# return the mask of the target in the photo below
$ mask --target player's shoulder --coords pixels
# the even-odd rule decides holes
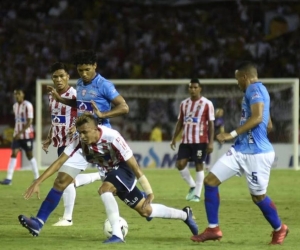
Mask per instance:
[[[120,134],[117,130],[107,127],[103,125],[98,125],[99,129],[102,130],[102,135],[101,137],[103,140],[112,141],[118,137],[122,136]]]
[[[212,101],[207,98],[203,96],[202,96],[200,101],[202,101],[204,103],[212,104]]]
[[[186,104],[184,103],[191,102],[192,101],[190,97],[187,98],[181,101],[181,104]]]
[[[24,100],[23,103],[27,106],[33,106],[31,102],[27,100]]]

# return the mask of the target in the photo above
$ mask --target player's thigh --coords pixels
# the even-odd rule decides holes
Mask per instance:
[[[218,179],[221,183],[232,177],[236,175],[240,175],[244,174],[237,160],[237,152],[233,149],[235,148],[230,148],[224,155],[220,157],[210,170],[210,173],[214,174]]]
[[[20,140],[13,140],[11,145],[12,155],[14,157],[16,157],[21,148]]]
[[[64,165],[58,170],[58,174],[62,173],[63,174],[57,176],[65,176],[65,174],[69,176],[73,179],[75,179],[75,177],[83,171],[83,169],[74,167],[69,165]]]
[[[247,157],[245,161],[244,160],[244,165],[243,167],[245,171],[249,190],[252,195],[262,195],[266,193],[270,177],[271,168],[275,158],[275,153],[273,152],[269,152],[271,153],[266,153],[251,155],[247,155]]]
[[[119,192],[117,194],[118,196],[126,205],[135,210],[142,215],[147,211],[143,211],[142,206],[145,200],[145,199],[141,191],[135,186],[130,192],[123,193]]]
[[[192,149],[191,144],[187,144],[181,143],[179,146],[179,147],[177,155],[177,161],[181,161],[185,160],[187,162],[188,159],[192,158],[192,153],[193,153]]]
[[[32,152],[33,148],[33,139],[21,139],[23,140],[18,140],[20,141],[20,145],[21,147],[26,153],[31,152]]]
[[[79,149],[70,157],[68,159],[64,164],[66,166],[68,166],[76,169],[80,169],[82,171],[86,170],[88,163],[85,159],[82,154],[82,150],[80,149]]]
[[[192,155],[191,160],[195,162],[195,164],[202,164],[202,166],[204,161],[205,161],[207,153],[207,143],[194,143],[196,144],[191,144],[192,151]]]

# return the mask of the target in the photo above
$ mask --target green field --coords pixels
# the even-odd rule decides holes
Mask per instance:
[[[270,248],[295,250],[300,249],[299,237],[300,233],[300,173],[292,170],[273,170],[268,192],[278,208],[281,218],[290,227],[290,233],[282,246],[268,246],[267,244],[271,239],[270,234],[272,230],[261,214],[260,210],[251,201],[244,178],[236,177],[223,184],[220,188],[221,205],[220,210],[220,225],[223,232],[223,237],[221,241],[200,243],[195,243],[190,240],[191,233],[183,222],[174,220],[156,219],[149,222],[139,216],[135,211],[128,208],[118,200],[121,216],[125,218],[129,225],[129,232],[126,238],[126,244],[110,245],[103,245],[102,242],[105,238],[102,231],[103,222],[106,218],[102,203],[97,194],[99,182],[77,189],[77,197],[73,220],[75,224],[71,227],[60,228],[51,226],[63,214],[63,206],[62,201],[50,217],[43,229],[39,237],[34,238],[19,223],[17,218],[18,214],[35,215],[42,201],[52,185],[53,177],[41,186],[41,200],[34,198],[26,201],[21,196],[32,180],[32,173],[27,171],[16,172],[14,178],[12,186],[0,186],[1,207],[0,224],[0,250],[13,249],[44,250],[53,249],[87,250],[98,249],[140,249],[144,250],[153,249],[170,249],[174,250],[181,249],[212,249],[231,250],[270,249]],[[160,203],[180,209],[187,205],[192,207],[201,232],[207,225],[203,201],[196,203],[186,202],[185,197],[188,189],[176,169],[166,170],[150,170],[144,171],[151,183],[155,194],[155,203]],[[4,177],[5,173],[1,173],[0,178]]]

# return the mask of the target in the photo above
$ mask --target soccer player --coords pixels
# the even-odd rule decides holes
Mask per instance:
[[[70,127],[74,126],[77,116],[77,109],[58,102],[49,94],[49,107],[51,114],[52,125],[51,125],[47,139],[43,143],[43,150],[47,153],[49,145],[53,142],[53,146],[57,148],[58,157],[63,152],[65,148],[72,140],[72,136],[68,136],[68,131]],[[100,179],[100,172],[95,173],[78,174],[73,182],[63,191],[64,211],[64,216],[56,223],[52,226],[72,226],[73,224],[72,217],[76,195],[75,187],[86,185]],[[76,99],[76,90],[68,84],[69,78],[68,69],[67,71],[66,65],[60,62],[56,62],[51,67],[52,79],[56,90],[59,95],[65,98],[72,99]],[[84,162],[79,164],[79,166],[86,164],[88,164],[83,157],[79,156],[74,158],[76,161],[71,158],[64,165],[77,166],[77,160],[79,159]]]
[[[71,143],[64,151],[61,155],[27,190],[24,196],[25,199],[29,199],[35,192],[39,195],[39,185],[53,174],[81,147],[85,159],[90,163],[99,164],[107,170],[107,175],[100,187],[98,192],[104,205],[108,219],[112,226],[112,237],[103,242],[106,243],[123,243],[124,241],[120,226],[118,205],[114,197],[115,194],[130,207],[135,210],[143,217],[149,217],[176,219],[184,221],[186,223],[193,235],[197,235],[198,227],[193,218],[191,207],[186,207],[181,210],[172,208],[159,204],[151,204],[154,198],[154,195],[150,184],[137,163],[130,148],[121,135],[115,130],[104,126],[98,125],[98,120],[91,114],[83,114],[76,120],[76,127],[79,134],[78,138]],[[38,236],[44,223],[44,219],[38,216],[29,218],[23,215],[19,215],[19,221],[33,236]],[[147,195],[145,198],[136,186],[136,177]]]
[[[241,175],[245,173],[249,190],[253,201],[261,211],[264,216],[274,230],[272,233],[271,245],[282,244],[289,231],[287,226],[281,222],[274,204],[266,194],[271,168],[274,161],[275,155],[274,149],[268,139],[267,134],[272,125],[270,117],[270,96],[265,86],[258,79],[257,68],[252,62],[243,62],[236,68],[235,75],[239,88],[245,93],[242,102],[242,108],[240,124],[236,129],[229,133],[221,133],[217,135],[217,140],[222,143],[229,140],[236,138],[234,144],[213,166],[204,181],[205,189],[205,206],[208,222],[208,228],[202,233],[196,236],[192,236],[191,240],[198,242],[203,242],[209,240],[220,240],[222,237],[222,232],[219,227],[218,211],[220,201],[218,187],[221,183],[236,175]]]
[[[28,159],[31,165],[35,180],[39,177],[39,173],[36,160],[33,156],[33,146],[34,130],[32,124],[34,116],[34,112],[33,105],[28,101],[24,99],[25,95],[22,89],[14,89],[14,95],[16,102],[13,106],[13,109],[15,117],[15,125],[13,137],[12,148],[12,154],[8,166],[6,179],[0,181],[0,184],[5,185],[11,185],[13,177],[14,170],[17,162],[17,155],[20,149],[22,149],[25,151],[27,159]]]
[[[204,177],[203,164],[207,154],[210,154],[213,150],[214,126],[214,108],[211,101],[201,95],[202,88],[198,79],[194,78],[189,82],[189,89],[190,97],[182,101],[180,105],[180,109],[178,119],[170,145],[173,150],[175,150],[176,144],[176,138],[183,129],[181,143],[179,147],[176,166],[180,173],[180,174],[190,187],[186,199],[187,200],[195,202],[199,202],[200,200]],[[196,173],[196,183],[190,173],[189,168],[187,165],[188,161],[192,161],[195,163]]]

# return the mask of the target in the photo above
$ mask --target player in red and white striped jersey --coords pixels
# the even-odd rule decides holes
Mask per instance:
[[[32,104],[28,101],[24,99],[24,92],[20,89],[16,89],[14,92],[14,96],[17,102],[13,105],[13,109],[15,116],[15,125],[13,137],[12,148],[12,154],[8,165],[7,176],[3,181],[0,181],[0,184],[5,185],[11,185],[14,171],[17,161],[16,157],[20,149],[23,149],[26,153],[26,155],[32,167],[32,170],[34,174],[34,179],[38,179],[39,175],[37,164],[32,152],[33,148],[33,144],[34,132],[33,128],[32,123],[34,116],[34,110]]]
[[[170,146],[174,151],[176,146],[176,139],[182,130],[182,139],[179,147],[176,165],[177,169],[179,170],[182,177],[188,184],[190,188],[186,199],[190,201],[199,202],[200,200],[204,177],[203,167],[203,163],[207,155],[213,151],[214,125],[214,107],[211,101],[201,95],[202,86],[197,78],[190,80],[189,89],[190,97],[182,101],[180,105],[180,109],[175,129]],[[195,162],[196,172],[196,183],[191,175],[188,167],[186,167],[189,161]]]
[[[70,127],[74,126],[77,118],[77,111],[76,107],[71,107],[58,102],[49,94],[49,107],[51,114],[52,123],[47,138],[43,143],[43,149],[46,153],[50,144],[53,143],[53,147],[57,147],[57,153],[59,157],[67,145],[71,143],[73,137],[68,134]],[[77,175],[73,183],[67,186],[63,194],[63,199],[65,208],[63,217],[56,223],[52,226],[73,226],[72,217],[76,195],[75,187],[86,185],[100,179],[99,171],[95,173],[81,174]],[[51,67],[52,79],[56,90],[61,97],[72,99],[76,99],[76,90],[68,84],[69,78],[67,71],[66,65],[57,61]],[[85,168],[88,164],[81,154],[77,153],[76,157],[70,159],[63,165],[77,168]]]

